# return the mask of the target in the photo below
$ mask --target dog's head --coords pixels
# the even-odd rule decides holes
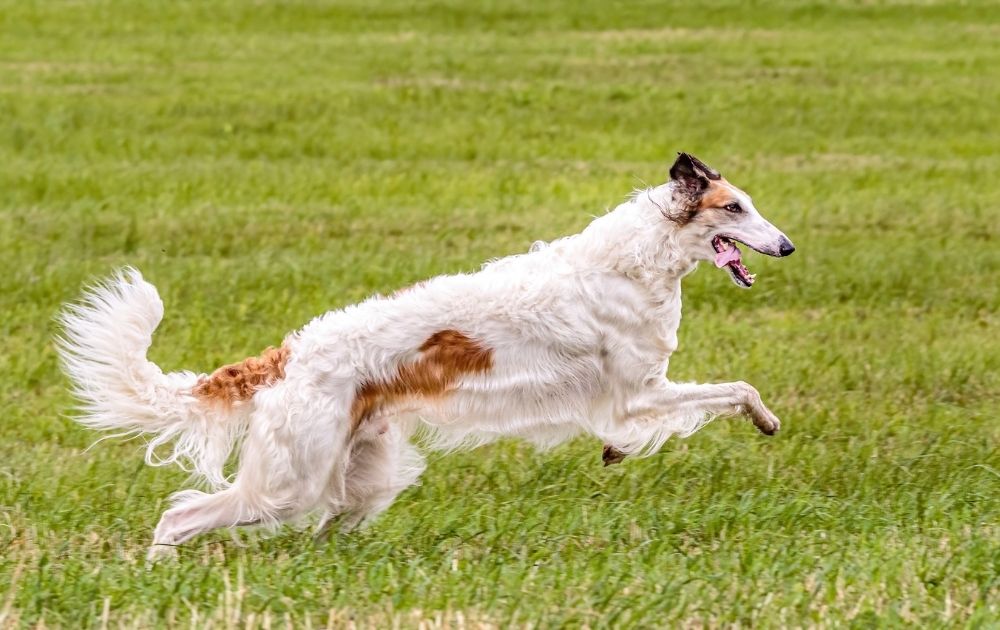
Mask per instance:
[[[740,250],[735,243],[741,243],[752,249],[769,256],[782,257],[790,255],[795,249],[789,239],[758,212],[748,194],[731,184],[716,171],[692,155],[681,152],[670,170],[672,196],[669,210],[664,212],[667,218],[677,224],[681,244],[697,260],[712,260],[718,268],[726,267],[736,285],[747,288],[753,285],[755,277],[742,263]]]

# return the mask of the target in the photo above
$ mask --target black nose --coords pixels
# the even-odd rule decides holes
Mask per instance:
[[[795,250],[794,246],[786,237],[782,236],[779,243],[779,253],[781,257],[785,257],[791,255]]]

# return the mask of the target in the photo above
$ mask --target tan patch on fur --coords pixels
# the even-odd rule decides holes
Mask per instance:
[[[220,367],[207,377],[203,377],[193,389],[193,393],[204,400],[230,405],[236,402],[247,400],[258,390],[269,386],[285,377],[284,369],[290,353],[288,347],[282,346],[278,348],[269,347],[258,357],[250,357],[241,362]]]
[[[718,208],[723,207],[729,203],[736,200],[736,198],[732,191],[732,186],[724,179],[711,181],[709,187],[702,195],[699,201],[698,210],[704,210],[710,208]]]
[[[493,351],[457,330],[442,330],[431,335],[419,348],[421,355],[415,362],[400,365],[394,378],[388,381],[366,382],[359,386],[351,408],[352,428],[356,429],[363,421],[380,410],[407,399],[435,397],[447,394],[462,376],[487,372],[493,367]]]

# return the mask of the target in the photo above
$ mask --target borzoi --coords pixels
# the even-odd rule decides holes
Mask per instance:
[[[665,377],[681,316],[681,280],[704,259],[727,271],[738,286],[750,288],[756,277],[743,265],[737,242],[769,256],[787,256],[795,250],[787,237],[759,214],[749,196],[692,155],[681,153],[671,168],[669,182],[640,192],[578,233],[487,264],[477,273],[440,276],[406,289],[323,314],[260,355],[206,374],[164,372],[145,357],[164,309],[156,289],[131,268],[122,271],[64,310],[59,352],[82,408],[81,423],[92,428],[147,436],[149,464],[178,463],[202,477],[213,493],[190,490],[179,493],[156,527],[150,551],[152,559],[196,535],[216,528],[276,524],[317,513],[324,530],[335,516],[348,529],[379,514],[422,473],[425,461],[409,440],[422,428],[433,446],[473,446],[511,435],[546,447],[585,432],[605,442],[605,463],[658,450],[670,436],[688,436],[719,414],[744,413],[763,434],[774,434],[780,422],[748,383],[697,384],[672,382]],[[226,462],[238,446],[238,469],[231,478],[224,473]]]

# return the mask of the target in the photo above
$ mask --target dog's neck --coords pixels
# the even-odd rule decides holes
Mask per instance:
[[[609,268],[641,284],[654,293],[661,295],[679,293],[681,279],[696,268],[697,259],[681,245],[677,224],[663,215],[676,209],[670,207],[672,196],[672,183],[641,191],[609,213],[596,219],[580,234],[565,241],[566,255],[577,264],[601,268]]]

